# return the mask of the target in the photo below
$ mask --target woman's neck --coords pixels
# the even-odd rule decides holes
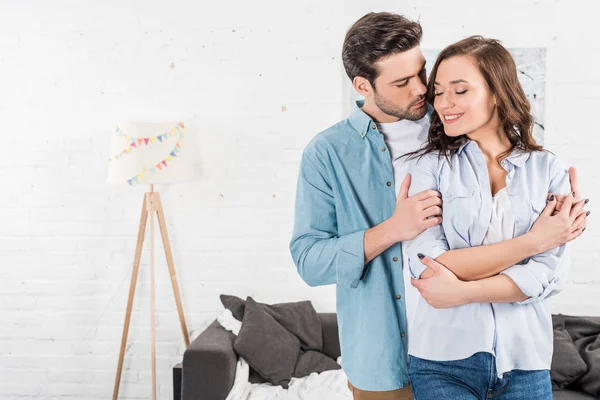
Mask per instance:
[[[497,123],[498,124],[488,124],[473,132],[466,135],[471,140],[475,141],[485,157],[486,161],[491,161],[496,160],[497,157],[511,148],[512,144],[508,138],[501,124]]]

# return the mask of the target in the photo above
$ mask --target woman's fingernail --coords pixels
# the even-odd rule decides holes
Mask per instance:
[[[572,195],[575,196],[575,192],[572,192]]]
[[[417,255],[419,258],[420,259],[422,260],[425,256],[423,254],[419,253]]]
[[[586,230],[585,226],[582,230],[582,232]]]
[[[586,199],[584,202],[584,204],[587,204],[589,201],[589,199]]]
[[[591,211],[587,211],[586,214],[586,216],[590,216],[589,215]]]
[[[550,201],[554,201],[555,197],[556,196],[552,195],[551,194]]]

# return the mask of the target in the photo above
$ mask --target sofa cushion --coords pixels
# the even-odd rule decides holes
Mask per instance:
[[[595,398],[585,393],[569,390],[561,390],[559,391],[553,391],[553,400],[595,400]]]
[[[293,377],[300,378],[310,375],[312,373],[319,373],[330,370],[338,370],[342,368],[336,361],[322,353],[310,350],[305,352],[301,350],[294,370]]]
[[[559,326],[554,329],[554,349],[551,367],[551,372],[552,388],[560,390],[565,388],[587,372],[587,366],[574,344],[569,334],[564,328]]]
[[[253,369],[267,381],[275,385],[279,385],[287,389],[296,365],[300,350],[300,342],[297,337],[292,334],[280,324],[249,296],[246,301],[244,316],[239,334],[234,342],[234,349],[238,355],[244,358]]]
[[[244,316],[245,305],[246,301],[236,296],[231,295],[221,294],[220,297],[221,302],[225,308],[230,310],[235,319],[242,321]]]
[[[300,302],[280,303],[271,305],[263,303],[256,303],[261,307],[279,323],[300,340],[302,349],[307,350],[315,350],[321,352],[323,349],[323,336],[321,320],[318,314],[310,301],[298,301]],[[235,318],[241,321],[243,320],[246,301],[238,297],[230,295],[222,294],[220,297],[224,307],[230,310]]]
[[[586,372],[567,387],[570,390],[584,392],[592,396],[592,397],[600,400],[600,317],[569,316],[569,315],[558,314],[553,316],[553,326],[555,330],[562,327],[566,330],[571,338],[576,349],[587,366]]]

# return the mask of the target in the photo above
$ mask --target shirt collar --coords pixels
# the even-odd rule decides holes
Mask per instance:
[[[530,156],[530,152],[517,148],[515,148],[512,152],[506,159],[514,165],[519,167],[523,166]]]
[[[468,139],[463,143],[461,144],[457,151],[457,154],[461,154],[464,148],[465,147],[472,141]]]
[[[352,112],[349,118],[351,124],[356,130],[360,135],[363,139],[370,130],[376,130],[377,128],[372,118],[361,109],[364,104],[364,100],[357,100],[354,105]]]
[[[515,148],[511,153],[506,159],[509,162],[515,166],[519,167],[523,166],[530,156],[530,152],[528,152],[518,148]],[[471,149],[473,146],[478,147],[475,141],[468,139],[458,148],[457,154],[461,153],[465,147],[469,146]]]

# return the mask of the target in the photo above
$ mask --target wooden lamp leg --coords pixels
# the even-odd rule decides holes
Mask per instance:
[[[159,227],[160,228],[163,245],[165,252],[175,299],[180,321],[182,331],[186,348],[190,345],[189,335],[186,323],[181,300],[179,287],[177,282],[175,268],[173,260],[172,253],[169,241],[164,213],[160,197],[158,191],[153,194],[154,198],[154,205],[157,211]]]
[[[113,400],[117,400],[119,389],[125,352],[128,333],[130,324],[132,308],[138,276],[139,268],[145,233],[145,230],[148,217],[147,199],[149,195],[145,194],[141,214],[135,253],[127,307],[124,324],[119,358],[118,365],[113,394]]]
[[[156,359],[155,342],[156,338],[155,331],[155,276],[154,253],[154,222],[156,211],[154,200],[154,185],[151,185],[151,191],[148,197],[148,208],[151,214],[150,223],[150,273],[151,295],[150,303],[151,313],[151,355],[152,377],[152,400],[156,400]]]
[[[151,353],[152,375],[152,400],[156,400],[156,357],[155,344],[156,340],[155,321],[155,274],[154,251],[154,217],[157,216],[173,289],[181,326],[186,347],[190,344],[189,336],[182,305],[179,288],[177,282],[172,253],[168,237],[165,219],[159,193],[154,191],[153,185],[151,185],[151,192],[145,193],[140,220],[131,281],[120,352],[117,372],[113,394],[113,400],[117,400],[120,383],[132,308],[138,276],[146,225],[150,215],[150,272],[151,294],[150,304],[151,312]]]

